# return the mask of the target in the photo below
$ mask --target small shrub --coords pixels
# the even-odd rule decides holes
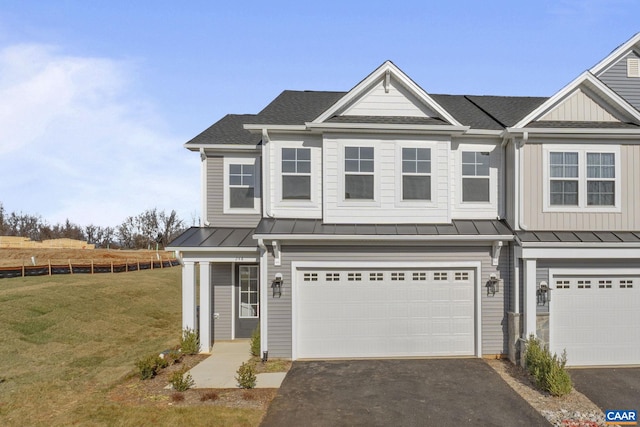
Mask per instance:
[[[571,392],[572,388],[572,381],[568,373],[565,368],[566,362],[566,350],[559,359],[554,353],[549,368],[545,373],[544,383],[546,384],[547,390],[552,396],[563,396]]]
[[[534,378],[538,387],[554,396],[563,396],[571,392],[572,386],[572,381],[565,367],[567,359],[565,350],[560,358],[556,354],[552,355],[547,347],[542,348],[541,344],[535,337],[531,336],[527,341],[525,357],[526,366],[528,371]]]
[[[219,394],[213,391],[208,391],[204,393],[201,393],[200,396],[200,401],[205,402],[203,401],[211,400],[209,401],[214,401],[219,399]]]
[[[252,355],[256,357],[260,357],[260,347],[261,347],[260,343],[261,339],[260,335],[260,331],[259,324],[254,330],[252,333],[250,344],[250,350]]]
[[[150,379],[156,376],[159,370],[167,366],[166,361],[162,359],[159,355],[154,354],[140,359],[136,362],[136,366],[138,369],[140,376],[142,380]]]
[[[195,383],[191,375],[191,374],[186,373],[187,369],[186,367],[177,371],[176,371],[171,374],[169,380],[173,387],[173,389],[179,392],[183,392],[189,389],[195,385]]]
[[[180,362],[183,356],[183,354],[179,351],[175,349],[173,349],[162,353],[162,357],[165,361],[168,367],[172,365]]]
[[[185,397],[183,393],[179,392],[177,393],[173,393],[171,396],[171,400],[174,402],[183,402],[185,399]]]
[[[183,331],[180,343],[181,352],[184,354],[189,355],[197,354],[200,350],[200,346],[198,334],[195,330],[187,329],[183,330]]]
[[[237,372],[237,376],[235,377],[238,382],[238,386],[244,389],[251,389],[255,387],[257,379],[255,373],[255,368],[251,365],[247,363],[242,363],[242,365],[238,368]]]

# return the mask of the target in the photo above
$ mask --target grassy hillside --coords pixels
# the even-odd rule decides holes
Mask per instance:
[[[258,411],[228,411],[224,408],[135,406],[109,401],[108,391],[134,371],[134,363],[138,358],[177,345],[180,334],[180,268],[158,270],[116,274],[51,276],[0,280],[0,425],[6,426],[69,425],[214,425],[256,424],[262,414]]]

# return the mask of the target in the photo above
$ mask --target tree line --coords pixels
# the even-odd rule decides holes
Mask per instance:
[[[187,228],[185,221],[179,218],[174,209],[170,212],[160,211],[156,208],[146,210],[135,216],[129,216],[119,225],[115,227],[104,227],[91,224],[83,227],[72,222],[68,219],[63,223],[58,223],[51,225],[39,215],[26,214],[21,212],[6,212],[1,202],[0,204],[0,236],[14,236],[25,237],[35,241],[40,241],[50,239],[67,238],[85,241],[100,248],[147,249],[163,248],[172,240]]]

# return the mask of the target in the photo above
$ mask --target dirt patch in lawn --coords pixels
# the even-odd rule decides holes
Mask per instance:
[[[171,388],[169,380],[171,373],[186,367],[190,369],[209,356],[205,355],[186,356],[178,363],[161,370],[157,376],[148,380],[141,380],[138,375],[133,375],[117,385],[109,392],[108,396],[111,401],[126,405],[167,406],[200,406],[205,405],[238,408],[266,410],[277,393],[277,389],[251,389],[247,390],[238,388],[232,389],[190,389],[184,392],[177,392]]]
[[[505,360],[495,360],[491,359],[486,361],[515,391],[535,409],[539,412],[554,426],[573,427],[602,427],[606,426],[603,412],[583,394],[574,389],[569,394],[562,397],[555,397],[536,388],[534,379],[523,369]]]
[[[35,257],[36,265],[46,265],[50,261],[68,263],[70,260],[75,262],[82,261],[90,261],[107,263],[113,261],[143,261],[158,260],[158,255],[163,259],[173,258],[172,252],[163,251],[139,250],[121,250],[99,249],[51,249],[29,248],[20,249],[14,248],[5,248],[0,250],[0,267],[16,267],[24,265],[32,265],[31,257]]]

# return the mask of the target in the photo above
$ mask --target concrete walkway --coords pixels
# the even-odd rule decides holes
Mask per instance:
[[[195,383],[194,388],[238,388],[236,379],[237,371],[241,364],[250,359],[250,340],[233,340],[235,341],[216,342],[213,347],[211,356],[204,360],[189,371]],[[269,373],[257,374],[257,383],[256,388],[279,388],[287,372],[279,372],[277,373]]]

